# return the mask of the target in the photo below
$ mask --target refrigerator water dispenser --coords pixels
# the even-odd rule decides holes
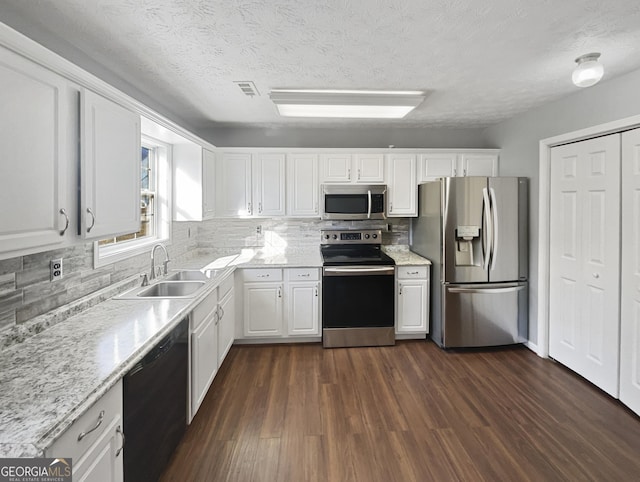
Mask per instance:
[[[480,266],[481,260],[475,261],[474,256],[474,244],[480,244],[480,227],[466,225],[464,226],[457,226],[455,231],[456,235],[456,240],[455,263],[458,266]]]

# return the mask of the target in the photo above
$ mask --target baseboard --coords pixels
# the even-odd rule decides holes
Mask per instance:
[[[535,353],[539,355],[538,350],[538,345],[530,341],[527,341],[524,345],[528,348]]]

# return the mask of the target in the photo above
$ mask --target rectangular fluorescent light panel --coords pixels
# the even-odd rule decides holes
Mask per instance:
[[[302,117],[348,118],[403,118],[424,100],[424,93],[419,91],[363,91],[349,90],[273,89],[269,96],[276,106],[281,116]]]

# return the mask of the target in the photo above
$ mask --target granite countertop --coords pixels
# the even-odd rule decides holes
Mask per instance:
[[[273,267],[287,267],[291,268],[302,267],[322,267],[322,258],[320,252],[320,248],[314,248],[289,250],[263,248],[259,249],[247,248],[242,249],[239,254],[228,255],[224,256],[224,253],[213,251],[203,253],[189,260],[188,266],[211,269],[233,266],[240,268]],[[214,259],[213,263],[208,261]]]
[[[246,248],[237,253],[203,252],[181,263],[179,269],[226,269],[222,274],[209,282],[193,299],[130,300],[122,299],[110,299],[78,313],[21,342],[3,349],[0,354],[0,457],[41,457],[54,440],[100,398],[164,336],[172,329],[235,268],[276,267],[323,267],[319,248],[281,249],[256,249]],[[407,246],[384,246],[384,251],[392,257],[398,265],[418,265],[431,264],[429,260],[410,252]]]
[[[41,457],[54,440],[103,395],[164,336],[231,272],[237,267],[322,267],[322,261],[319,249],[278,250],[247,248],[235,253],[218,256],[216,252],[204,252],[180,263],[179,269],[225,269],[224,273],[212,280],[194,298],[186,299],[135,300],[110,299],[78,313],[21,342],[2,349],[0,356],[0,457]]]
[[[407,245],[388,245],[382,247],[383,251],[393,259],[398,266],[419,265],[432,265],[431,261],[411,251]]]
[[[0,354],[0,457],[41,457],[54,440],[105,393],[163,337],[173,328],[235,268],[229,267],[224,273],[212,280],[192,299],[133,300],[113,299],[98,304],[19,343],[4,349]]]

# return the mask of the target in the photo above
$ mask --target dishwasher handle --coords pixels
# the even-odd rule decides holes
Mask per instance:
[[[154,363],[165,355],[180,339],[182,334],[186,331],[187,327],[188,319],[184,319],[169,334],[162,339],[137,363],[129,371],[126,376],[133,376],[144,368]]]
[[[350,266],[345,267],[330,267],[324,268],[323,273],[324,276],[356,276],[379,275],[393,275],[395,272],[395,267],[391,266],[379,266],[375,267],[369,266]]]

